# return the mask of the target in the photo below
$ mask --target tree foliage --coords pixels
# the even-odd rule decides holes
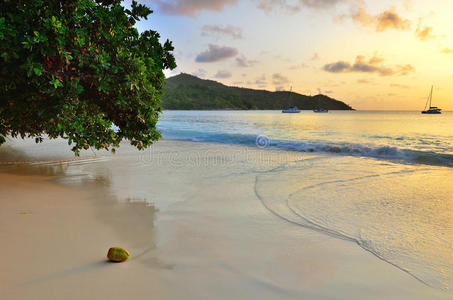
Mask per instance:
[[[5,136],[20,137],[34,137],[38,143],[45,137],[54,138],[61,137],[67,139],[76,155],[82,149],[87,149],[91,146],[97,149],[115,149],[122,139],[126,139],[139,149],[145,148],[160,137],[156,125],[160,112],[160,98],[165,80],[163,69],[173,69],[176,65],[172,53],[173,47],[170,40],[160,44],[158,32],[149,30],[139,33],[134,26],[140,19],[146,19],[152,11],[134,0],[129,10],[121,5],[121,0],[0,0],[0,144],[5,141]],[[113,130],[111,125],[116,125],[119,130]]]

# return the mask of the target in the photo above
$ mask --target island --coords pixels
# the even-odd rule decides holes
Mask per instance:
[[[287,91],[270,91],[228,86],[213,80],[205,80],[189,74],[183,73],[166,79],[165,91],[162,97],[162,108],[168,110],[278,110],[296,106],[300,109],[305,110],[321,109],[336,110],[354,110],[352,107],[343,102],[321,94],[309,96]]]

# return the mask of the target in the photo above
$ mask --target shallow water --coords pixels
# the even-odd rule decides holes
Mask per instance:
[[[174,149],[173,153],[148,151],[139,153],[123,146],[116,157],[103,153],[84,152],[83,161],[71,161],[69,147],[61,140],[35,145],[32,140],[10,142],[0,148],[0,165],[23,160],[35,162],[33,167],[20,170],[40,172],[41,165],[51,165],[55,168],[44,168],[47,173],[64,174],[60,179],[65,184],[101,178],[109,178],[112,193],[122,199],[141,199],[151,203],[159,198],[159,190],[149,190],[149,176],[153,165],[161,161],[177,169],[187,168],[187,180],[190,181],[192,168],[198,165],[209,166],[230,176],[238,176],[244,173],[256,175],[254,190],[257,200],[277,217],[310,229],[353,242],[432,287],[448,290],[453,286],[453,150],[453,114],[446,113],[440,116],[427,116],[414,112],[334,112],[326,114],[303,113],[298,115],[284,115],[279,112],[190,112],[166,111],[157,125],[165,138],[172,139],[252,146],[244,149],[260,151],[249,155],[245,152],[238,156],[228,151],[193,152],[181,162],[177,152],[186,149]],[[177,194],[156,205],[161,209],[186,197],[184,195]],[[168,174],[159,178],[163,185],[173,178]],[[274,150],[291,150],[291,155],[272,155],[286,152]],[[103,160],[115,159],[115,163],[103,165]],[[246,161],[237,162],[239,156]],[[63,166],[67,163],[71,164],[68,169]],[[159,160],[162,154],[166,159]]]
[[[436,116],[422,115],[418,112],[332,112],[326,114],[317,114],[310,112],[289,115],[274,111],[258,112],[190,112],[166,111],[158,125],[165,138],[254,146],[264,149],[280,149],[322,154],[320,158],[290,163],[257,176],[255,190],[264,205],[276,215],[291,222],[358,243],[361,247],[410,274],[421,281],[435,288],[449,289],[453,284],[453,168],[453,114],[446,113]]]
[[[355,242],[367,251],[409,273],[421,281],[435,288],[448,289],[453,285],[453,211],[452,207],[453,191],[453,169],[442,167],[406,165],[382,162],[374,159],[349,157],[329,157],[296,164],[272,173],[259,175],[256,184],[256,193],[266,207],[278,216],[287,220],[318,231]]]

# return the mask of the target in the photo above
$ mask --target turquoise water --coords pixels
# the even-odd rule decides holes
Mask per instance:
[[[316,114],[312,112],[303,112],[299,114],[283,114],[278,111],[165,111],[158,124],[164,138],[206,142],[213,142],[254,146],[310,152],[336,153],[342,155],[372,157],[384,159],[426,164],[453,166],[453,113],[446,112],[442,115],[423,115],[418,112],[383,112],[333,111],[326,114]]]
[[[418,112],[332,112],[326,114],[316,114],[311,112],[289,115],[274,111],[246,112],[223,112],[165,111],[158,125],[164,138],[202,142],[210,142],[250,146],[262,151],[287,150],[298,151],[303,159],[283,164],[277,168],[256,174],[255,194],[264,206],[277,217],[289,222],[357,243],[362,248],[434,288],[449,290],[453,285],[453,112],[440,115],[423,115]]]

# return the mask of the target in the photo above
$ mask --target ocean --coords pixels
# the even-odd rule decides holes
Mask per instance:
[[[417,112],[353,111],[335,111],[319,114],[305,111],[299,114],[283,114],[278,111],[165,111],[157,125],[164,139],[242,145],[262,151],[288,150],[299,153],[302,159],[284,163],[267,171],[257,173],[254,190],[257,198],[276,217],[301,226],[356,243],[365,250],[411,275],[431,287],[447,290],[453,285],[453,113],[446,112],[441,115],[423,115]]]

